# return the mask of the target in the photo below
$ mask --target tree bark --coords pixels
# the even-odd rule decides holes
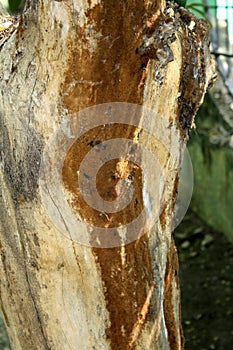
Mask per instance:
[[[46,1],[31,2],[11,34],[3,40],[1,48],[1,93],[0,98],[1,128],[0,209],[1,217],[0,236],[1,266],[0,303],[13,349],[114,349],[184,349],[181,325],[177,254],[172,236],[173,224],[172,216],[178,183],[178,171],[182,157],[182,150],[188,138],[188,131],[213,74],[213,67],[208,48],[208,29],[205,21],[197,19],[186,10],[175,5],[166,5],[164,0],[144,1],[135,0],[117,1],[102,0]],[[120,159],[108,161],[98,172],[97,187],[102,197],[112,201],[116,199],[118,181],[130,176],[135,190],[132,199],[137,205],[130,205],[119,214],[102,212],[92,208],[82,199],[75,176],[86,153],[106,139],[128,139],[150,150],[162,169],[164,184],[160,200],[162,209],[156,221],[142,234],[126,226],[148,205],[144,192],[145,182],[150,187],[152,179],[131,162]],[[98,106],[106,103],[112,103],[111,107],[128,108],[127,102],[140,113],[137,126],[131,109],[128,115],[128,122],[101,125],[85,130],[85,118],[80,118],[80,113],[88,107]],[[83,225],[72,231],[69,220],[58,204],[60,200],[49,193],[50,185],[56,196],[57,173],[61,170],[62,197],[66,193],[68,206]],[[100,230],[92,232],[86,222],[104,229],[112,227],[118,240],[103,238]],[[57,222],[62,217],[61,223],[57,225],[51,218],[54,209]],[[142,129],[146,117],[151,132]],[[126,225],[124,242],[121,226],[122,221]],[[154,112],[146,116],[140,106]],[[163,135],[159,141],[150,137],[159,134]],[[81,136],[69,143],[78,132]],[[62,158],[63,162],[62,171],[58,164]],[[154,174],[152,167],[147,174]],[[159,195],[154,188],[154,196]],[[64,233],[59,225],[63,225]]]

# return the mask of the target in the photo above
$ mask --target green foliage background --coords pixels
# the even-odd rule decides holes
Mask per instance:
[[[20,9],[21,9],[25,2],[25,0],[0,0],[0,1],[2,4],[9,12],[14,13],[18,11]]]

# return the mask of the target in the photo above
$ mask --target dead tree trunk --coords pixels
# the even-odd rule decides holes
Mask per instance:
[[[178,181],[178,171],[187,134],[213,73],[208,47],[208,29],[204,21],[197,19],[184,9],[174,5],[167,6],[164,0],[143,1],[135,0],[115,1],[103,0],[31,1],[18,24],[13,25],[1,42],[1,66],[0,125],[1,129],[0,208],[1,219],[0,234],[1,266],[0,303],[13,349],[54,349],[58,350],[71,349],[183,349],[183,340],[181,326],[177,255],[172,236],[172,217]],[[106,208],[120,196],[122,200],[128,198],[124,191],[134,186],[130,203],[120,210],[100,210],[97,203],[93,207],[82,197],[89,188],[90,176],[86,173],[80,183],[77,178],[87,153],[93,154],[86,166],[90,172],[98,165],[96,186]],[[112,154],[103,164],[95,163],[102,144],[106,148],[113,139],[130,140],[130,146],[124,144],[124,152],[117,157],[114,152],[121,149],[121,142],[110,147]],[[156,175],[153,163],[144,162],[148,149],[163,174]],[[148,213],[155,198],[159,210],[149,223]],[[140,224],[130,225],[140,214],[142,218]],[[158,186],[152,186],[157,175]],[[140,154],[134,163],[133,154]],[[144,163],[150,167],[139,168]]]

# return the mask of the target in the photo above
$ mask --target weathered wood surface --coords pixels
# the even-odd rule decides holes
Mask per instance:
[[[213,66],[209,55],[207,26],[202,20],[198,20],[184,9],[176,7],[167,7],[164,1],[145,1],[133,0],[119,1],[99,0],[51,1],[35,1],[22,16],[17,29],[5,40],[0,53],[1,64],[0,125],[1,129],[0,208],[1,221],[0,232],[1,267],[0,302],[13,349],[62,349],[159,349],[183,349],[183,341],[180,317],[180,297],[176,251],[172,237],[172,217],[182,148],[187,139],[187,133],[213,74]],[[40,166],[43,152],[49,139],[64,121],[70,122],[84,108],[108,102],[126,102],[141,105],[154,111],[150,121],[152,135],[159,124],[164,140],[170,140],[172,131],[175,136],[170,152],[163,154],[160,147],[156,156],[160,161],[166,185],[163,190],[164,207],[158,220],[148,232],[129,244],[110,248],[101,248],[85,245],[61,233],[48,215],[39,188]],[[125,177],[121,159],[112,163],[102,169],[98,186],[103,198],[110,190],[110,201],[116,197],[114,180],[106,189],[106,178],[118,169],[117,180]],[[93,220],[103,228],[110,217],[83,207],[79,208],[79,196],[70,204],[82,220]],[[119,125],[116,134],[150,147],[149,137],[139,128]],[[70,171],[70,153],[62,174],[64,187],[71,195],[75,186]],[[138,174],[133,183],[141,209],[145,206],[142,176],[137,168]],[[74,155],[78,156],[88,142],[87,153],[91,148],[95,134],[90,130],[83,145],[77,145]],[[128,223],[139,212],[133,206],[121,219]],[[117,224],[121,218],[115,216],[116,234],[121,234]],[[90,233],[85,226],[81,234],[89,238]],[[103,141],[106,135],[102,132],[98,141]],[[114,133],[107,136],[114,137]]]

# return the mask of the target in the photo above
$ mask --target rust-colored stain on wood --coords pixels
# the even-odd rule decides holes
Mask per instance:
[[[109,228],[125,225],[130,222],[140,214],[143,209],[142,189],[143,185],[142,171],[139,166],[125,159],[115,158],[108,161],[98,170],[96,181],[96,187],[99,194],[104,200],[111,202],[116,200],[117,196],[116,187],[119,181],[126,178],[134,188],[134,192],[131,200],[127,207],[114,213],[106,215],[102,212],[90,206],[84,199],[78,184],[78,172],[81,163],[89,151],[96,146],[96,158],[98,161],[98,145],[105,141],[123,137],[122,134],[128,140],[133,140],[137,129],[135,126],[120,124],[112,124],[103,126],[96,127],[81,135],[74,143],[67,153],[63,166],[62,173],[62,177],[64,186],[68,192],[69,204],[78,215],[86,222],[94,226]],[[98,163],[88,164],[87,173],[83,175],[87,177],[87,187],[90,180],[88,171],[94,168],[98,168]]]
[[[109,338],[112,350],[127,349],[134,349],[137,342],[137,337],[144,325],[150,318],[147,310],[144,316],[143,309],[144,305],[148,298],[148,294],[153,283],[153,274],[151,265],[150,254],[148,254],[148,238],[144,235],[135,243],[128,244],[125,248],[125,254],[126,260],[124,266],[122,266],[121,257],[121,248],[104,249],[94,248],[93,251],[97,256],[97,260],[101,268],[101,273],[104,286],[105,295],[107,306],[110,316],[110,325],[106,332],[108,338]]]
[[[88,22],[81,27],[78,22],[75,28],[70,32],[70,56],[66,74],[63,85],[61,87],[61,93],[63,101],[63,107],[67,108],[70,113],[75,113],[83,108],[93,105],[111,101],[136,103],[141,105],[143,96],[143,82],[146,76],[145,69],[148,61],[148,57],[142,57],[136,53],[141,42],[143,34],[147,29],[147,22],[155,21],[154,14],[158,14],[159,2],[147,5],[147,1],[126,1],[122,2],[105,0],[85,13]],[[87,43],[87,31],[91,31],[90,37],[96,37],[96,47],[93,52],[91,48],[92,43]]]
[[[111,325],[105,332],[111,344],[111,349],[133,349],[136,341],[135,336],[139,334],[142,327],[148,320],[147,312],[142,314],[143,307],[147,299],[150,288],[153,283],[153,274],[148,245],[148,237],[145,235],[134,243],[126,245],[123,252],[125,261],[122,265],[121,247],[107,249],[93,248],[93,252],[96,256],[97,262],[100,267],[107,309],[108,308]],[[128,125],[114,124],[103,127],[96,127],[81,136],[73,145],[68,152],[64,164],[62,173],[64,186],[68,192],[72,194],[71,206],[83,220],[95,226],[102,227],[116,227],[123,224],[127,224],[139,215],[143,208],[142,187],[142,178],[141,169],[125,160],[115,159],[105,163],[99,171],[96,184],[98,192],[105,200],[112,201],[116,199],[116,189],[117,182],[127,176],[133,182],[134,192],[132,199],[128,207],[121,211],[113,214],[104,215],[89,206],[84,200],[78,188],[77,173],[81,162],[87,153],[92,147],[97,146],[103,140],[110,140],[124,135],[127,139],[133,140],[137,132],[137,128]],[[101,236],[99,236],[97,241],[101,242]],[[91,239],[96,240],[95,234]],[[138,233],[133,232],[136,238]],[[90,163],[90,167],[95,166]]]
[[[123,253],[119,247],[108,249],[93,248],[93,252],[96,256],[97,262],[100,268],[103,283],[103,287],[111,324],[106,330],[106,334],[111,344],[111,349],[133,349],[139,333],[144,324],[148,320],[147,311],[143,313],[143,307],[147,299],[150,288],[153,283],[153,274],[148,245],[148,237],[145,235],[134,243],[126,245]],[[68,152],[64,164],[62,174],[64,186],[68,192],[72,194],[71,206],[83,220],[95,226],[109,228],[127,224],[139,215],[143,208],[142,187],[142,174],[140,168],[124,159],[114,159],[104,164],[100,169],[97,176],[96,186],[99,193],[105,200],[112,201],[116,200],[116,186],[119,180],[126,177],[132,181],[134,189],[134,193],[131,202],[125,209],[115,213],[104,215],[91,207],[85,202],[78,188],[77,174],[80,164],[85,156],[94,146],[98,146],[102,140],[111,140],[115,138],[124,136],[125,138],[133,140],[138,132],[137,128],[133,126],[121,124],[112,124],[94,128],[81,136],[73,145]],[[90,243],[97,238],[92,232]],[[129,235],[133,234],[137,238],[137,232],[129,232]],[[101,242],[102,238],[100,235],[97,240]],[[122,253],[124,256],[124,265],[122,262]],[[95,166],[90,163],[90,167]]]
[[[147,2],[136,0],[120,2],[107,0],[85,13],[89,22],[80,28],[77,22],[77,28],[71,33],[69,62],[64,82],[60,89],[64,107],[72,114],[84,108],[94,105],[112,101],[142,104],[143,98],[143,89],[147,65],[149,58],[138,55],[137,50],[147,23],[153,22],[160,6],[159,2],[151,4]],[[102,278],[107,308],[109,312],[110,324],[106,331],[112,350],[133,349],[136,341],[133,337],[138,320],[142,317],[140,313],[146,300],[152,282],[153,276],[147,237],[143,236],[135,243],[128,244],[125,248],[125,262],[122,266],[121,248],[101,249],[93,247],[93,253],[96,257]],[[134,194],[131,202],[125,210],[106,216],[89,207],[81,197],[77,187],[77,174],[78,166],[89,150],[99,142],[116,137],[121,137],[132,139],[136,129],[127,125],[118,125],[117,129],[107,126],[101,131],[99,127],[89,131],[74,143],[67,155],[62,172],[64,187],[73,194],[71,206],[84,219],[100,227],[116,227],[120,224],[126,224],[139,215],[143,208],[142,189],[142,176],[141,169],[134,164],[117,159],[107,162],[99,171],[97,178],[98,191],[105,200],[112,201],[116,199],[116,186],[119,180],[127,177],[133,182]],[[97,41],[96,50],[92,53],[85,38],[85,30],[93,30],[100,35]],[[143,323],[147,321],[147,316],[143,315]]]

